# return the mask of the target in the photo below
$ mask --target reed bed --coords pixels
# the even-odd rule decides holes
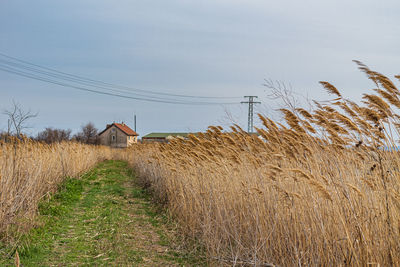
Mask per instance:
[[[399,136],[400,116],[395,113],[400,107],[399,91],[390,79],[358,62],[360,68],[377,88],[370,94],[365,94],[360,104],[344,98],[332,84],[325,82],[320,83],[334,98],[326,102],[316,102],[312,110],[301,109],[281,109],[285,122],[279,123],[260,115],[264,127],[257,129],[258,135],[250,135],[236,125],[226,132],[220,127],[209,127],[208,132],[190,136],[189,140],[176,139],[167,144],[153,144],[137,146],[119,156],[130,162],[138,174],[142,184],[151,188],[158,200],[165,204],[171,214],[180,224],[186,235],[200,240],[206,249],[209,259],[230,265],[281,266],[400,266],[400,160],[396,140]]]
[[[5,233],[11,228],[22,228],[31,225],[29,223],[34,216],[38,206],[39,201],[56,190],[60,183],[67,177],[74,177],[87,170],[100,161],[112,158],[112,154],[111,149],[105,147],[93,146],[70,142],[57,143],[49,145],[27,140],[12,140],[9,142],[0,142],[0,232]]]

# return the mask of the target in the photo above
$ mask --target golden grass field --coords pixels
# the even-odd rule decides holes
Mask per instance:
[[[92,167],[95,164],[107,158],[111,158],[111,149],[104,147],[97,147],[93,146],[67,142],[49,145],[25,140],[15,140],[15,142],[0,143],[0,232],[6,232],[11,227],[20,227],[29,226],[31,220],[37,209],[38,202],[50,193],[54,192],[59,184],[68,176],[76,176]]]
[[[260,115],[264,127],[258,130],[260,137],[249,135],[236,125],[227,133],[220,127],[210,127],[206,133],[191,137],[188,141],[178,139],[167,145],[151,145],[134,147],[126,156],[139,175],[143,185],[150,186],[160,201],[165,203],[173,217],[177,219],[185,233],[200,240],[204,245],[210,258],[229,264],[300,266],[400,266],[400,160],[398,151],[388,151],[389,147],[397,146],[400,117],[395,112],[400,106],[400,92],[388,78],[371,70],[359,63],[360,67],[374,83],[376,87],[375,94],[364,94],[362,106],[345,99],[333,85],[323,82],[323,87],[335,97],[332,101],[321,103],[315,102],[315,108],[309,111],[299,108],[294,110],[282,109],[286,123],[278,123]]]
[[[64,143],[50,146],[26,143],[16,146],[3,143],[0,154],[1,166],[1,206],[0,221],[2,229],[12,222],[18,213],[27,214],[34,210],[40,197],[54,190],[63,177],[78,174],[103,158],[110,157],[127,160],[135,170],[143,186],[150,188],[157,200],[165,205],[172,217],[179,223],[184,234],[199,241],[204,247],[209,258],[229,265],[330,266],[400,266],[400,160],[398,150],[388,150],[398,145],[400,116],[395,113],[400,107],[400,92],[388,78],[359,63],[360,68],[374,84],[376,89],[370,94],[365,94],[361,104],[345,99],[333,85],[323,81],[322,86],[335,98],[327,102],[315,102],[314,109],[281,109],[286,121],[279,123],[262,116],[263,128],[257,129],[259,136],[248,134],[237,125],[225,132],[221,127],[210,127],[208,131],[197,136],[191,136],[189,140],[175,139],[169,144],[143,144],[114,154],[105,148]]]

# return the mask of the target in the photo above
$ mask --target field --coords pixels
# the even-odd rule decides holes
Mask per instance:
[[[229,264],[297,266],[335,266],[342,265],[365,266],[400,266],[400,169],[400,162],[396,139],[399,135],[400,118],[395,112],[400,106],[400,92],[388,78],[359,63],[361,68],[373,82],[376,87],[375,94],[364,94],[362,106],[344,98],[334,86],[326,82],[321,84],[335,98],[330,101],[321,103],[315,102],[314,110],[296,109],[282,109],[285,121],[280,124],[260,115],[264,127],[258,130],[260,137],[248,134],[236,125],[226,132],[220,127],[210,127],[206,133],[190,137],[190,140],[175,140],[168,145],[142,146],[133,149],[126,158],[140,176],[143,186],[151,188],[160,202],[164,203],[173,217],[179,222],[187,236],[199,239],[205,245],[209,257]]]
[[[35,214],[40,200],[47,196],[55,191],[60,183],[67,177],[77,176],[92,167],[97,163],[111,157],[112,153],[110,149],[103,147],[96,147],[74,143],[63,143],[50,145],[42,144],[26,140],[15,140],[15,142],[0,143],[0,231],[4,233],[13,228],[23,227],[27,226]]]
[[[155,201],[162,205],[169,214],[180,226],[180,230],[188,240],[195,240],[204,246],[208,260],[231,265],[278,266],[400,266],[400,163],[397,142],[400,119],[396,112],[400,107],[400,92],[388,78],[359,63],[361,69],[375,85],[374,94],[364,94],[362,104],[358,104],[343,97],[331,83],[322,82],[323,87],[335,98],[324,102],[314,102],[314,108],[307,110],[301,108],[281,109],[285,121],[277,122],[259,115],[264,127],[257,129],[258,135],[250,135],[234,124],[228,131],[218,126],[209,128],[208,132],[190,136],[189,140],[176,139],[167,144],[138,145],[126,150],[112,151],[106,148],[64,143],[48,146],[26,143],[15,145],[3,144],[1,152],[1,212],[0,221],[2,229],[34,212],[40,199],[49,192],[53,192],[64,176],[75,176],[105,158],[123,160],[129,163],[138,176],[140,185],[152,193]]]

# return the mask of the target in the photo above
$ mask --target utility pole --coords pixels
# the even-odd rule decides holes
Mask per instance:
[[[134,114],[134,130],[136,133],[136,114]]]
[[[248,133],[252,133],[253,131],[253,113],[254,109],[253,105],[255,104],[259,104],[262,102],[255,102],[254,99],[259,97],[257,96],[244,96],[244,98],[248,98],[248,101],[242,101],[241,104],[249,104],[248,115]]]

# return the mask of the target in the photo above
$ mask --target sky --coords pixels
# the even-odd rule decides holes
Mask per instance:
[[[124,122],[133,127],[133,114],[137,115],[137,132],[142,136],[151,132],[170,132],[203,131],[210,125],[228,126],[234,122],[246,129],[248,106],[239,103],[244,95],[257,95],[262,103],[255,106],[255,112],[274,117],[278,102],[269,98],[269,91],[263,84],[265,79],[283,82],[291,87],[295,94],[315,99],[329,99],[318,82],[322,80],[331,82],[347,97],[357,100],[374,87],[351,60],[358,59],[373,69],[391,77],[400,73],[400,15],[400,1],[340,0],[330,1],[206,0],[198,1],[158,0],[136,1],[72,0],[64,1],[38,0],[32,1],[0,0],[0,53],[43,66],[87,78],[143,90],[174,94],[214,97],[238,97],[226,101],[238,103],[234,105],[188,105],[148,102],[92,93],[35,80],[9,73],[0,70],[0,111],[9,110],[14,100],[26,110],[39,113],[37,117],[29,121],[28,134],[34,135],[46,127],[71,129],[76,133],[84,123],[93,122],[100,131],[110,122]],[[0,131],[6,129],[7,117],[0,113]],[[261,122],[255,119],[256,127]]]

